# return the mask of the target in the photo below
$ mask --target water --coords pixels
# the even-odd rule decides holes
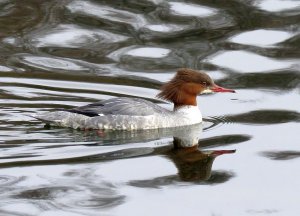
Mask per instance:
[[[299,215],[299,185],[300,139],[298,134],[300,129],[299,98],[300,65],[299,38],[300,2],[296,0],[226,1],[182,1],[174,2],[158,0],[124,1],[81,1],[77,0],[25,1],[3,0],[0,4],[0,148],[0,184],[1,188],[0,215],[50,216],[56,215],[222,215]],[[237,94],[218,94],[198,97],[199,106],[205,118],[203,128],[187,128],[183,130],[159,130],[139,132],[112,132],[80,131],[63,128],[47,128],[40,122],[27,116],[35,113],[81,105],[118,96],[134,96],[149,99],[167,108],[172,108],[170,104],[154,99],[160,85],[172,77],[178,67],[189,67],[206,71],[219,85],[237,90]],[[199,139],[199,147],[178,149],[173,147],[188,142],[194,143]]]

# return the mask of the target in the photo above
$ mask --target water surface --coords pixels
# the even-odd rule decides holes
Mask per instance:
[[[81,215],[273,215],[300,215],[299,198],[300,129],[299,96],[300,66],[299,37],[300,3],[294,0],[226,1],[172,1],[152,0],[130,1],[74,0],[28,1],[6,0],[0,2],[0,161],[1,215],[51,216],[56,215],[76,216]],[[82,131],[63,128],[50,128],[31,118],[31,114],[82,105],[119,96],[142,97],[172,110],[172,105],[154,98],[161,84],[171,78],[179,67],[188,67],[206,71],[219,85],[237,90],[237,94],[217,94],[198,97],[198,103],[205,118],[203,126],[180,129],[124,132]],[[175,148],[183,143],[188,143],[184,148]]]

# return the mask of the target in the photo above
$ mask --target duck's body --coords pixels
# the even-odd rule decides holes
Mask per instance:
[[[146,100],[137,98],[115,98],[80,107],[78,107],[68,110],[50,112],[34,117],[45,122],[48,124],[57,126],[70,127],[75,129],[79,128],[88,129],[101,129],[124,130],[136,130],[162,128],[177,127],[181,126],[197,124],[202,122],[202,116],[197,104],[196,98],[198,94],[209,91],[212,92],[234,92],[233,90],[225,89],[215,85],[209,76],[202,72],[198,72],[190,69],[181,69],[171,81],[162,86],[161,91],[158,95],[158,97],[174,103],[174,107],[173,111],[168,110],[156,104]]]
[[[165,128],[182,126],[200,123],[202,120],[201,112],[197,106],[183,106],[174,111],[168,110],[158,105],[146,100],[137,98],[125,98],[115,98],[88,105],[70,110],[52,112],[37,116],[37,118],[52,125],[66,127],[70,127],[75,129],[79,128],[98,129],[129,130],[153,129],[158,128]]]

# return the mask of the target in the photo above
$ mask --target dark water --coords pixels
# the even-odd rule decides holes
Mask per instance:
[[[0,215],[76,216],[81,215],[299,215],[300,161],[300,112],[299,82],[300,78],[300,0],[244,0],[171,2],[160,0],[119,1],[53,0],[49,1],[29,0],[0,0],[0,7],[0,182]],[[163,130],[140,132],[111,132],[82,131],[60,128],[47,128],[41,123],[27,116],[39,112],[81,105],[117,96],[134,96],[150,99],[168,108],[173,108],[169,104],[153,99],[161,83],[170,79],[178,67],[188,67],[204,70],[214,78],[217,84],[237,90],[237,94],[219,94],[199,97],[198,101],[205,119],[203,128],[193,128],[182,131]],[[174,149],[173,136],[182,133],[201,136],[198,148]],[[237,150],[219,156],[222,150]]]

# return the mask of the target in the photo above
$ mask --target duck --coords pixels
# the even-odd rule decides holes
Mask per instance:
[[[202,123],[202,115],[197,103],[197,96],[203,94],[225,92],[234,93],[235,90],[224,88],[215,84],[211,77],[204,72],[187,68],[180,68],[176,73],[172,79],[161,86],[160,91],[155,97],[173,103],[173,110],[169,110],[160,106],[157,104],[145,99],[129,97],[117,97],[86,105],[62,110],[58,110],[35,115],[34,117],[50,126],[67,127],[75,129],[121,130],[141,130],[165,128],[180,127],[190,125],[198,124]]]

